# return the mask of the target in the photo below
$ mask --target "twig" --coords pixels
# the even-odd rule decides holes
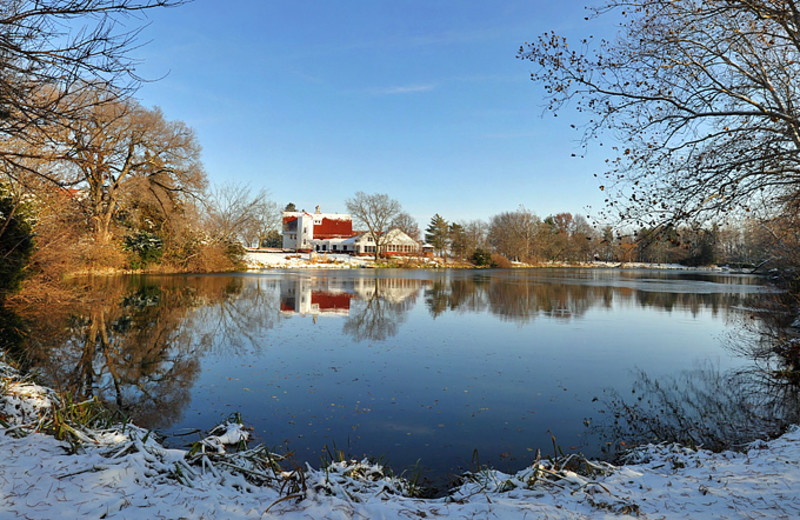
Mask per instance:
[[[292,499],[300,499],[304,498],[304,495],[300,494],[295,494],[291,495],[288,495],[280,498],[272,503],[264,512],[265,516],[267,514],[272,507],[284,501]]]

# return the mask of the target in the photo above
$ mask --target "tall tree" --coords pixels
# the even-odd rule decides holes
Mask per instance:
[[[749,210],[760,204],[775,207],[788,200],[800,198],[800,46],[800,6],[793,0],[607,0],[605,6],[594,9],[595,16],[618,16],[621,21],[617,41],[596,41],[591,37],[569,44],[565,38],[551,32],[520,48],[519,57],[536,64],[531,79],[544,85],[549,97],[549,108],[556,112],[569,105],[590,116],[584,135],[587,143],[609,128],[624,140],[601,188],[613,190],[612,207],[619,206],[619,216],[651,226],[678,221],[713,218],[733,210]]]
[[[535,256],[535,250],[537,239],[537,235],[543,223],[537,216],[521,206],[518,210],[511,212],[504,212],[491,218],[489,226],[489,241],[495,251],[509,259],[528,260]]]
[[[267,239],[272,231],[276,230],[281,222],[277,204],[270,200],[268,193],[265,189],[254,191],[248,184],[231,182],[220,185],[214,186],[209,192],[206,198],[206,228],[213,238],[222,242],[227,243],[238,241],[245,245],[252,245],[259,247],[262,241]]]
[[[112,238],[111,225],[125,199],[126,192],[135,186],[148,191],[166,212],[180,196],[198,193],[205,185],[205,176],[200,159],[200,147],[192,130],[181,121],[167,121],[158,108],[147,110],[130,100],[125,102],[106,99],[106,93],[91,93],[99,102],[65,125],[59,133],[54,133],[52,158],[59,167],[53,175],[66,184],[87,187],[87,211],[97,243],[106,243]]]
[[[355,220],[366,227],[375,245],[374,257],[377,261],[392,221],[403,211],[399,202],[385,194],[369,194],[359,191],[350,199],[346,200],[346,207]]]
[[[425,241],[433,246],[440,256],[446,257],[447,251],[449,245],[450,227],[449,223],[440,215],[437,213],[432,217],[425,234]]]
[[[470,221],[461,221],[459,224],[463,231],[463,235],[465,254],[466,257],[471,257],[478,249],[485,250],[489,250],[488,236],[488,224],[482,220],[474,220]]]
[[[581,262],[590,260],[594,253],[592,241],[596,234],[584,217],[565,212],[545,218],[544,223],[544,231],[541,235],[541,240],[545,255],[549,260]]]
[[[403,212],[392,220],[391,227],[396,228],[403,232],[415,241],[419,241],[420,233],[417,221],[410,214]]]
[[[613,227],[609,225],[605,225],[601,231],[601,235],[600,246],[598,252],[600,259],[607,262],[615,260],[618,258],[618,252],[617,241],[614,235]]]
[[[121,96],[131,93],[140,81],[135,73],[135,61],[129,53],[137,44],[138,29],[131,29],[130,19],[155,7],[180,5],[184,0],[12,0],[0,4],[0,135],[7,139],[13,137],[42,141],[47,137],[40,129],[70,118],[87,107],[75,107],[75,93],[96,86],[110,87]],[[0,150],[0,160],[15,162],[19,159],[14,150],[3,146]]]
[[[453,256],[457,258],[466,258],[468,247],[467,236],[464,227],[460,224],[455,222],[450,225],[449,234],[449,238],[450,246]]]

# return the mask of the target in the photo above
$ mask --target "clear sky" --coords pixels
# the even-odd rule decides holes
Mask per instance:
[[[182,120],[194,128],[203,147],[203,158],[211,183],[239,180],[257,189],[264,187],[281,206],[290,201],[309,212],[318,204],[327,212],[345,212],[345,201],[357,191],[389,193],[424,227],[437,211],[449,221],[486,218],[523,205],[543,217],[560,211],[595,215],[604,200],[593,174],[601,171],[604,157],[593,152],[585,159],[574,158],[580,135],[570,128],[570,117],[545,115],[541,89],[528,79],[533,64],[514,58],[521,44],[549,30],[577,39],[599,30],[596,21],[586,22],[582,0],[477,1],[397,0],[197,0],[180,8],[152,11],[141,39],[150,43],[134,52],[142,61],[137,70],[145,79],[164,78],[144,85],[137,96],[145,106],[160,106],[168,119]]]

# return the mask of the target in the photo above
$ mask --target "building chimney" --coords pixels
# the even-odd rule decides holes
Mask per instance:
[[[320,206],[318,205],[317,204],[315,211],[316,214],[321,214]]]

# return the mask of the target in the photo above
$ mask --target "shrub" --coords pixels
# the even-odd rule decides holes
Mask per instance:
[[[472,263],[476,266],[488,266],[492,265],[492,257],[491,253],[478,247],[472,255],[470,259]]]
[[[511,261],[504,256],[496,253],[491,255],[491,266],[499,268],[508,268],[512,267]]]
[[[82,252],[82,262],[86,269],[93,271],[108,269],[116,269],[125,264],[125,256],[119,244],[113,241],[105,244],[97,242],[92,238],[87,237],[80,241],[79,246]]]
[[[131,268],[136,269],[143,268],[150,264],[160,263],[163,253],[163,242],[160,237],[153,233],[145,231],[140,231],[134,235],[130,235],[125,238],[124,245],[125,249],[130,252],[133,256],[130,261]]]
[[[0,302],[8,294],[17,291],[24,276],[27,265],[34,248],[33,231],[33,217],[30,207],[15,197],[0,184]]]

